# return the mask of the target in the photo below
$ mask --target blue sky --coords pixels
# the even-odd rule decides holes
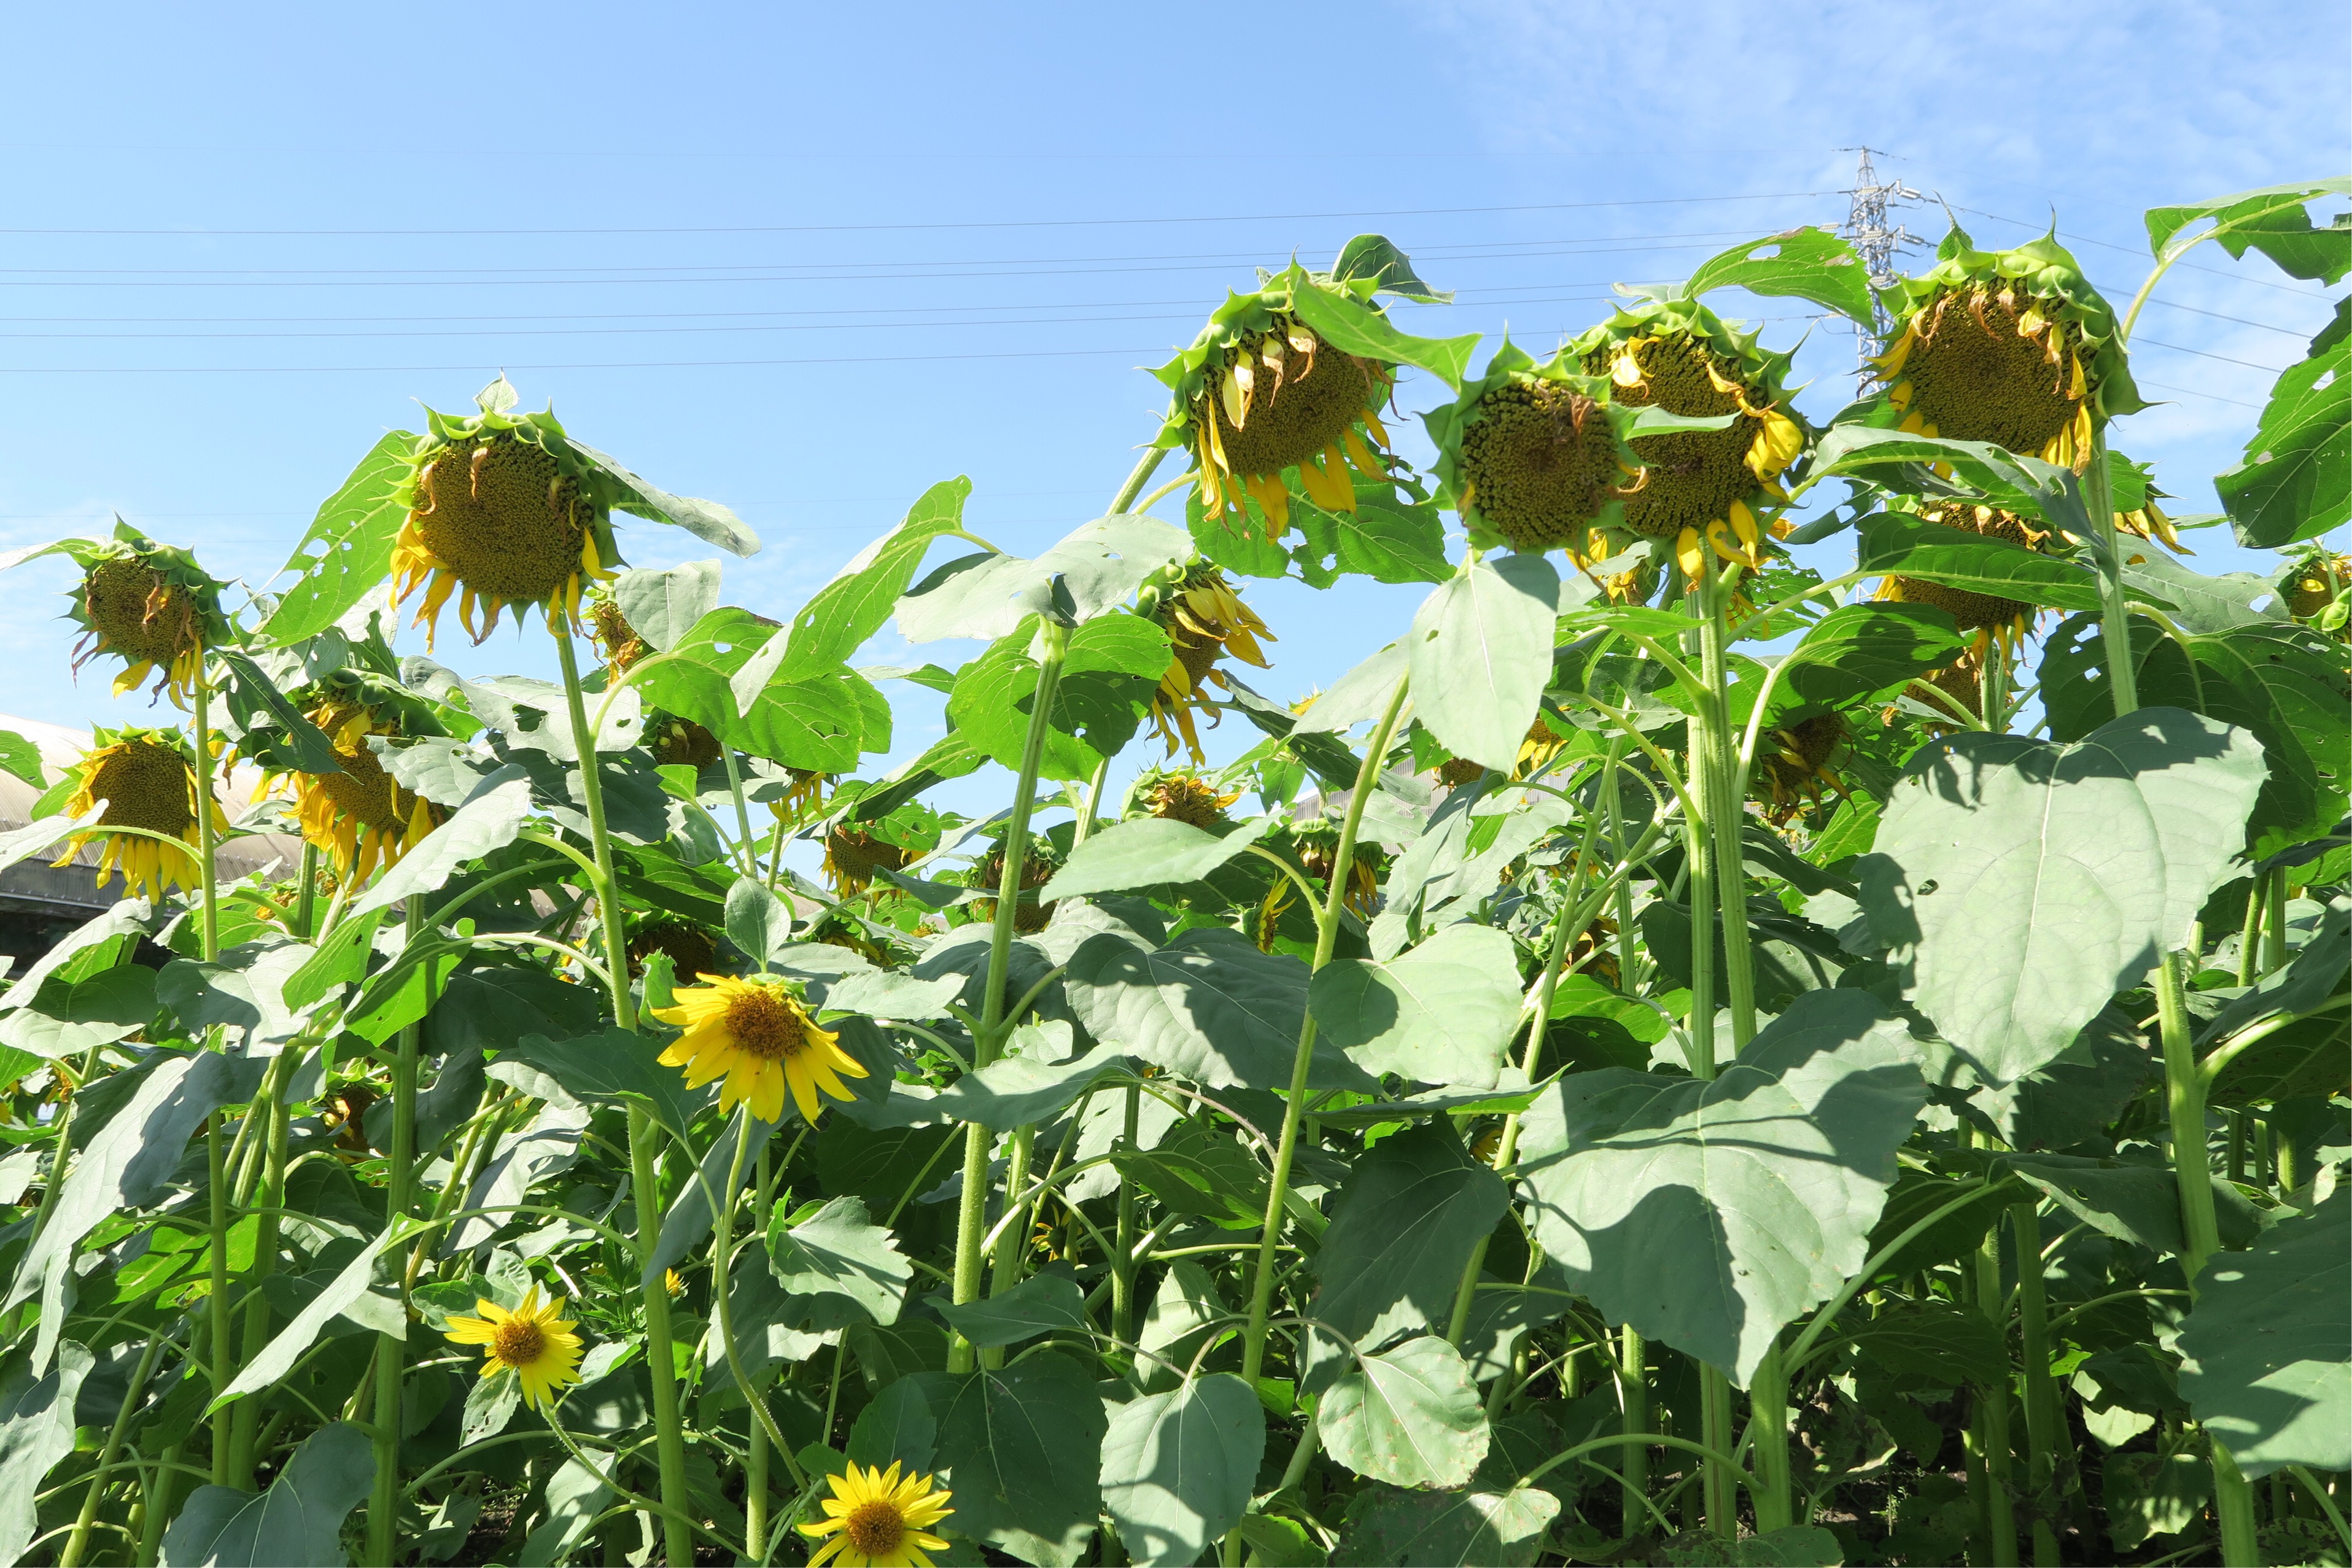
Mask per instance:
[[[2347,15],[2341,4],[1522,4],[1349,5],[450,8],[429,13],[289,6],[26,8],[10,24],[16,72],[0,114],[10,176],[0,260],[0,548],[102,527],[115,510],[226,574],[266,583],[347,468],[387,428],[415,426],[417,400],[457,410],[495,371],[658,484],[735,505],[768,548],[729,570],[730,599],[783,616],[932,481],[971,474],[974,529],[1031,552],[1100,510],[1156,422],[1160,389],[1147,374],[1256,263],[1321,262],[1352,232],[1386,231],[1461,302],[1402,317],[1426,333],[1501,330],[1539,351],[1606,314],[1609,281],[1666,279],[1739,239],[1843,216],[1857,142],[1885,150],[1879,169],[1950,204],[1982,243],[2016,244],[2051,221],[2119,304],[2147,271],[2142,208],[2347,169]],[[2206,247],[2169,279],[2144,320],[2134,365],[2157,406],[2115,432],[2189,511],[2210,510],[2210,475],[2235,460],[2270,379],[2326,316],[2327,292]],[[150,710],[67,677],[66,564],[45,561],[0,578],[1,710],[73,726],[142,721]],[[1330,680],[1402,626],[1423,590],[1349,581],[1325,595],[1291,583],[1248,589],[1281,640],[1262,689],[1285,699]],[[1852,392],[1853,338],[1777,300],[1752,303],[1771,344],[1799,342],[1807,409],[1823,418]],[[551,668],[543,634],[443,640],[439,657],[474,674]],[[652,566],[709,553],[680,533],[631,525],[624,551]],[[936,701],[901,687],[900,755],[937,734]],[[2252,563],[2210,531],[2194,539],[2207,571]],[[1901,215],[1932,246],[1945,221],[1932,198]],[[899,663],[911,652],[886,633],[866,659]],[[1401,387],[1407,410],[1436,401],[1425,378]],[[967,809],[1003,793],[982,774]]]

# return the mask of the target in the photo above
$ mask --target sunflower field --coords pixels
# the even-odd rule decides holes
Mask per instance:
[[[2346,1563],[2352,1486],[2352,1108],[2347,1016],[2352,933],[2352,562],[2326,542],[2352,513],[2352,300],[2279,379],[2210,516],[2168,516],[2157,474],[2108,444],[2109,422],[2143,407],[2128,353],[2140,306],[2199,245],[2334,285],[2352,265],[2333,179],[2148,212],[2147,281],[2119,310],[2053,238],[1988,253],[1956,228],[1917,277],[1874,280],[1837,234],[1800,228],[1733,247],[1551,349],[1406,333],[1387,303],[1445,299],[1377,235],[1232,294],[1163,368],[1168,411],[1104,513],[1025,560],[964,526],[965,479],[942,480],[803,605],[732,605],[720,561],[631,570],[631,534],[672,526],[738,557],[760,543],[727,507],[660,489],[495,381],[469,410],[383,437],[321,507],[274,591],[236,588],[131,526],[0,557],[70,556],[82,668],[154,693],[168,722],[108,733],[61,773],[3,734],[0,763],[44,794],[0,862],[79,856],[122,897],[0,978],[0,1563]],[[1252,687],[1273,640],[1251,582],[1427,584],[1409,625],[1326,691],[1289,703]],[[1720,289],[1810,300],[1883,346],[1858,401],[1801,412],[1778,349],[1707,303]],[[551,645],[560,681],[487,672],[465,658],[506,620]],[[893,684],[944,695],[945,738],[891,772]],[[981,647],[960,668],[854,664],[889,622],[907,641]],[[2210,527],[2276,556],[2271,573],[2202,574],[2187,540]],[[224,844],[299,832],[299,863],[226,879]],[[1256,743],[1211,768],[1207,729]]]

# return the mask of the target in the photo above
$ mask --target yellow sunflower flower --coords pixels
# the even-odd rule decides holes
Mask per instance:
[[[461,589],[459,618],[478,644],[488,637],[506,605],[544,605],[551,628],[579,624],[583,585],[611,578],[609,521],[583,486],[578,467],[551,448],[532,426],[470,421],[475,430],[457,426],[424,438],[408,487],[408,512],[393,552],[394,608],[422,594],[413,624],[425,626],[430,648],[442,608]]]
[[[1240,790],[1222,791],[1207,780],[1186,769],[1165,773],[1149,781],[1143,791],[1144,810],[1152,816],[1205,829],[1225,820],[1225,810],[1239,798]]]
[[[686,1030],[658,1058],[665,1065],[685,1068],[688,1089],[721,1079],[720,1110],[748,1102],[754,1115],[771,1123],[781,1120],[787,1089],[804,1120],[814,1125],[821,1112],[819,1091],[842,1101],[855,1098],[840,1078],[866,1078],[869,1070],[839,1047],[836,1034],[819,1028],[801,999],[782,982],[705,973],[697,977],[706,984],[677,990],[673,1006],[651,1010],[653,1017]]]
[[[1883,601],[1927,604],[1948,611],[1960,631],[1978,634],[1969,658],[1981,662],[1990,645],[1997,643],[2014,659],[2039,614],[2032,605],[1916,578],[1895,576],[1884,580],[1875,596]],[[2048,535],[2015,514],[1983,505],[1955,502],[1922,505],[1917,512],[1925,521],[1948,527],[1969,530],[2035,550]]]
[[[1849,793],[1835,765],[1850,746],[1851,730],[1843,715],[1832,710],[1772,731],[1759,747],[1756,764],[1758,792],[1769,794],[1768,817],[1777,824],[1785,824],[1802,810],[1818,810],[1824,786],[1843,798]]]
[[[394,865],[444,819],[438,807],[399,784],[367,742],[369,734],[402,734],[399,719],[368,704],[337,698],[316,706],[307,716],[331,739],[342,772],[326,774],[296,773],[298,813],[305,840],[331,855],[339,877],[362,884],[379,868]],[[257,792],[257,799],[286,774],[267,774]]]
[[[1192,713],[1209,702],[1207,688],[1213,684],[1230,691],[1233,686],[1217,664],[1226,652],[1257,668],[1270,668],[1257,640],[1276,641],[1261,619],[1241,599],[1219,568],[1204,563],[1192,567],[1148,605],[1145,612],[1170,635],[1171,661],[1151,700],[1150,721],[1173,757],[1181,741],[1197,764],[1206,762]]]
[[[1893,342],[1873,363],[1904,430],[1954,439],[1982,441],[2081,471],[2088,464],[2095,425],[2142,407],[2116,333],[2113,313],[2066,250],[2049,237],[2006,252],[1980,253],[1956,226],[1939,248],[1937,265],[1921,278],[1900,282]]]
[[[810,1568],[834,1563],[840,1568],[933,1568],[927,1552],[947,1551],[949,1542],[929,1531],[954,1511],[948,1504],[953,1493],[936,1487],[930,1475],[902,1477],[896,1460],[887,1468],[863,1468],[852,1460],[845,1472],[828,1477],[833,1496],[821,1500],[825,1519],[797,1527],[813,1541],[824,1542],[809,1556]]]
[[[165,731],[125,730],[109,742],[88,752],[75,767],[77,785],[65,808],[68,817],[80,817],[102,802],[107,809],[94,828],[70,837],[55,865],[63,866],[93,837],[105,841],[96,877],[101,886],[119,869],[130,894],[156,900],[171,887],[192,889],[201,886],[196,770],[176,736]],[[227,821],[216,800],[207,803],[215,834],[226,832]],[[120,828],[140,829],[142,833],[111,832]],[[156,833],[173,844],[143,836]]]
[[[561,1298],[541,1299],[539,1287],[533,1285],[511,1312],[488,1300],[477,1299],[478,1317],[451,1316],[446,1337],[455,1343],[487,1347],[481,1375],[487,1379],[509,1369],[518,1376],[526,1404],[534,1408],[554,1402],[563,1388],[578,1381],[583,1342],[572,1331],[577,1323],[559,1318],[565,1303]]]
[[[71,666],[75,671],[102,652],[121,658],[126,666],[113,685],[112,695],[120,697],[138,688],[152,672],[158,672],[155,690],[168,693],[177,706],[187,707],[204,658],[205,605],[198,601],[202,589],[161,568],[152,554],[135,552],[102,554],[88,567],[79,588],[77,617],[84,626]]]
[[[1523,740],[1513,767],[1512,777],[1521,779],[1533,777],[1546,769],[1570,742],[1570,738],[1554,731],[1545,715],[1538,713]]]
[[[880,870],[899,871],[914,858],[912,850],[846,823],[838,823],[825,837],[823,869],[833,888],[845,897],[866,891]]]
[[[1789,357],[1759,352],[1751,334],[1740,334],[1700,303],[1681,301],[1648,301],[1617,315],[1569,345],[1588,374],[1608,378],[1612,404],[1630,408],[1651,406],[1686,418],[1729,418],[1722,429],[1680,430],[1633,437],[1629,443],[1643,469],[1623,487],[1623,528],[1632,534],[1673,542],[1676,562],[1693,582],[1705,572],[1705,551],[1758,571],[1763,564],[1764,527],[1757,514],[1786,501],[1778,479],[1803,451],[1807,437],[1782,386]]]

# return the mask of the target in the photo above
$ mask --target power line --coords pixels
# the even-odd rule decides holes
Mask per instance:
[[[2237,270],[2209,267],[2185,261],[2174,263],[2177,269],[2199,271],[2244,283],[2284,291],[2306,299],[2324,300],[2326,295],[2274,280],[2247,276]],[[2138,257],[2146,254],[2138,247],[2123,245],[2066,231],[2053,231],[2062,238]],[[2039,224],[1964,206],[1953,206],[1950,211],[1967,213],[2031,230],[2043,228]]]
[[[2283,367],[2272,366],[2142,337],[2136,340],[2135,347],[2142,345],[2164,349],[2253,369],[2273,375],[2283,374]]]

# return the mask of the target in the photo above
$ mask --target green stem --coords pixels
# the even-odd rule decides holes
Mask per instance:
[[[1711,794],[1705,826],[1713,843],[1725,961],[1725,987],[1731,1016],[1731,1037],[1735,1056],[1753,1037],[1756,1028],[1755,983],[1746,910],[1743,828],[1746,771],[1739,742],[1734,738],[1724,701],[1727,680],[1725,604],[1730,590],[1720,579],[1719,568],[1710,550],[1703,592],[1706,614],[1700,631],[1702,690],[1698,695],[1708,766],[1700,782]]]
[[[1003,858],[978,1028],[974,1033],[974,1070],[995,1061],[1004,1024],[1005,987],[1040,770],[1069,637],[1068,627],[1041,617],[1038,634],[1043,643],[1036,684],[1003,845]],[[959,1305],[979,1298],[982,1284],[991,1140],[984,1126],[968,1123],[953,1279],[954,1301]],[[970,1372],[977,1363],[975,1348],[959,1334],[950,1343],[950,1371]]]
[[[1267,1334],[1276,1258],[1307,1092],[1317,1024],[1310,1011],[1302,1023],[1253,1277],[1252,1299],[1244,1347],[1242,1377],[1254,1386],[1261,1370]],[[1318,936],[1310,973],[1320,971],[1334,951],[1363,812],[1382,772],[1384,760],[1407,700],[1410,674],[1399,678],[1383,715],[1372,731],[1346,813],[1332,863],[1335,868],[1318,918]]]
[[[259,1102],[247,1113],[264,1118],[260,1178],[253,1196],[259,1205],[253,1264],[245,1284],[249,1300],[242,1358],[248,1363],[268,1346],[272,1311],[263,1284],[275,1270],[279,1239],[290,1124],[284,1098],[293,1072],[306,1053],[307,1036],[287,1045],[266,1072]],[[236,1486],[250,1489],[256,1440],[264,1401],[247,1397],[232,1408],[231,1471]]]
[[[2057,1500],[2051,1485],[2057,1436],[2058,1395],[2051,1375],[2043,1260],[2037,1202],[2014,1205],[2010,1214],[2018,1280],[2018,1303],[2026,1432],[2026,1484],[2032,1502],[2031,1532],[2036,1568],[2053,1568],[2059,1562],[2059,1542],[2050,1517]]]
[[[559,620],[552,627],[580,771],[583,804],[590,828],[594,879],[615,1022],[622,1030],[637,1031],[635,1003],[626,980],[625,936],[603,798],[599,758],[587,716],[570,627]],[[646,1331],[646,1356],[652,1389],[660,1484],[661,1519],[667,1561],[676,1568],[688,1568],[693,1562],[693,1528],[688,1523],[689,1500],[667,1289],[657,1275],[641,1291]],[[640,1265],[649,1265],[657,1241],[661,1212],[656,1155],[658,1129],[649,1113],[632,1105],[628,1116],[633,1200]]]
[[[405,1339],[387,1334],[379,1337],[374,1367],[374,1480],[367,1521],[366,1560],[371,1568],[389,1568],[395,1555]],[[393,1126],[391,1146],[386,1152],[386,1226],[395,1231],[410,1215],[415,1163],[415,1122],[421,1023],[412,1022],[400,1031],[393,1069]],[[428,927],[422,897],[414,895],[406,901],[407,941],[421,941]]]
[[[2184,976],[2185,954],[2168,953],[2158,967],[2156,990],[2164,1054],[2168,1119],[2185,1243],[2182,1265],[2194,1297],[2201,1269],[2221,1247],[2206,1127],[2206,1090],[2196,1058]],[[2209,1431],[2217,1515],[2222,1534],[2222,1563],[2231,1565],[2260,1563],[2252,1489],[2223,1444]]]
[[[2005,1372],[2000,1382],[1979,1388],[1972,1431],[1986,1471],[1985,1561],[1993,1564],[2015,1563],[2017,1537],[2011,1483],[2012,1462],[2008,1381]],[[1998,1226],[1988,1231],[1975,1257],[1974,1283],[1977,1305],[2006,1344],[2007,1330],[2004,1292],[2000,1287]]]
[[[2251,986],[2259,975],[2260,948],[2264,925],[2263,914],[2270,880],[2268,874],[2260,874],[2252,879],[2248,892],[2247,906],[2241,934],[2241,950],[2235,981],[2239,986]]]
[[[1134,1287],[1139,1262],[1135,1254],[1136,1203],[1134,1184],[1122,1173],[1118,1192],[1114,1257],[1109,1260],[1112,1270],[1112,1334],[1118,1343],[1134,1343],[1135,1311]],[[1140,1086],[1130,1084],[1125,1090],[1123,1133],[1120,1147],[1132,1152],[1139,1134]]]
[[[2095,426],[2088,468],[2081,481],[2082,496],[2093,527],[2103,545],[2103,558],[2098,564],[2102,599],[2102,631],[2115,710],[2118,718],[2132,713],[2139,706],[2129,629],[2129,608],[2122,576],[2122,552],[2115,521],[2107,467],[2107,446],[2104,425]]]
[[[142,1484],[141,1532],[136,1561],[140,1568],[152,1568],[158,1561],[162,1537],[173,1508],[173,1495],[180,1472],[184,1442],[174,1442],[164,1447],[156,1465],[150,1468]]]
[[[221,1115],[207,1118],[205,1134],[208,1169],[209,1277],[213,1392],[216,1400],[235,1378],[236,1344],[231,1325],[233,1309],[227,1255],[229,1215],[228,1170],[221,1144]],[[218,956],[217,837],[213,817],[214,770],[209,718],[210,688],[207,669],[200,658],[193,690],[193,721],[200,879],[199,939],[201,958],[209,963]],[[233,1414],[225,1407],[212,1415],[213,1470],[215,1484],[233,1485]],[[210,1045],[219,1046],[219,1032],[214,1030]]]
[[[1168,454],[1170,448],[1154,447],[1145,450],[1112,500],[1108,510],[1109,514],[1115,515],[1127,511]]]
[[[110,1472],[143,1393],[163,1340],[160,1337],[151,1338],[129,1383],[116,1417],[98,1457],[95,1475],[87,1492],[69,1539],[57,1559],[60,1568],[78,1568],[88,1548],[89,1535],[95,1522],[101,1496],[109,1483]]]
[[[756,1417],[750,1422],[746,1443],[744,1509],[746,1520],[746,1545],[754,1563],[761,1568],[767,1563],[770,1449],[765,1423]],[[763,1199],[772,1183],[770,1150],[763,1144],[757,1156],[756,1176],[757,1191]],[[712,1281],[714,1293],[730,1288],[724,1278]],[[744,1389],[747,1404],[755,1397],[764,1398],[753,1389]]]
[[[1791,1479],[1789,1443],[1789,1377],[1777,1339],[1759,1363],[1748,1386],[1750,1422],[1754,1436],[1752,1468],[1757,1485],[1752,1496],[1758,1532],[1763,1533],[1792,1524]]]
[[[1622,1328],[1619,1361],[1622,1433],[1625,1436],[1619,1467],[1622,1479],[1623,1533],[1631,1534],[1637,1508],[1647,1508],[1648,1449],[1645,1443],[1633,1440],[1650,1428],[1650,1407],[1646,1364],[1646,1343],[1639,1332],[1629,1325]]]
[[[744,874],[756,879],[759,871],[755,840],[737,754],[731,747],[721,745],[721,751],[739,826],[740,851],[744,866]]]

